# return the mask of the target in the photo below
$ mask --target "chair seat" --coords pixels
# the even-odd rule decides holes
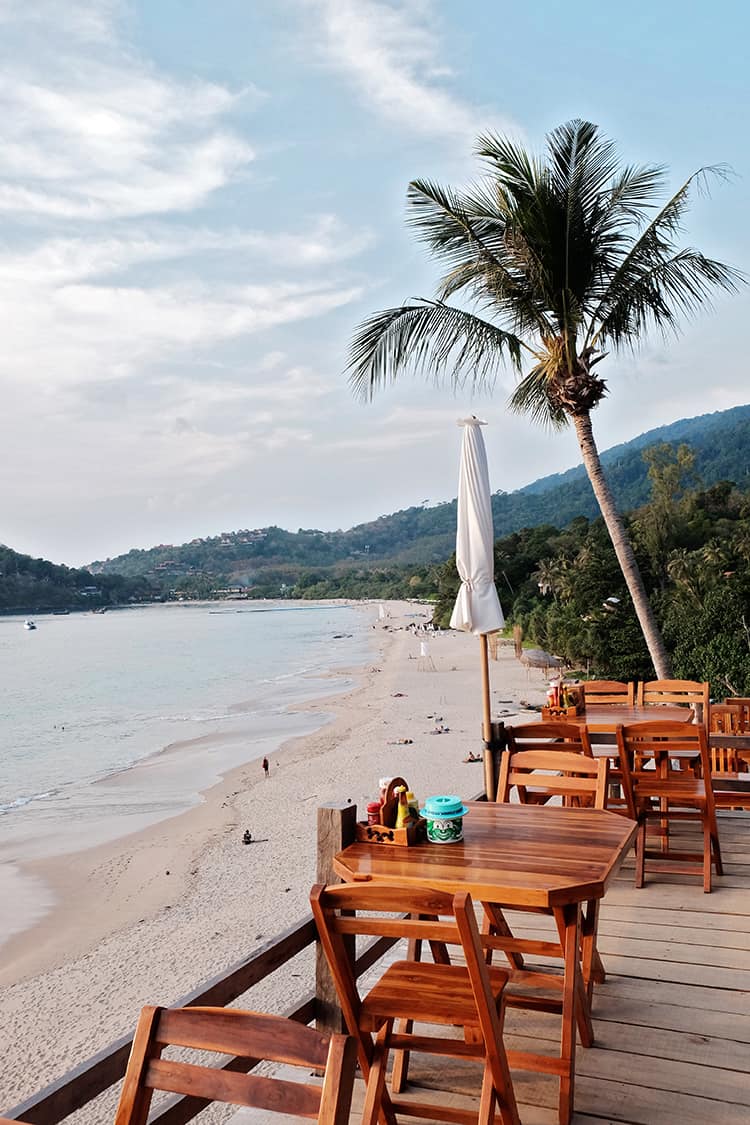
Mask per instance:
[[[383,976],[362,1000],[362,1018],[370,1024],[368,1030],[375,1030],[386,1019],[407,1019],[447,1025],[468,1025],[477,1023],[477,1008],[467,968],[459,965],[445,965],[429,962],[399,961],[390,966]],[[508,979],[507,972],[490,966],[489,972],[491,992],[497,1004]]]
[[[652,779],[642,780],[638,774],[635,793],[636,801],[644,797],[660,797],[668,798],[676,802],[681,799],[698,800],[705,800],[706,796],[705,787],[703,780],[693,778],[675,779],[673,775],[666,779]]]
[[[743,774],[738,777],[724,776],[712,778],[712,786],[715,804],[719,807],[727,809],[750,809],[750,781],[747,775]]]

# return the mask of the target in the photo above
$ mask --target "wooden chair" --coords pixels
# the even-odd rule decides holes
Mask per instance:
[[[651,866],[654,871],[702,875],[704,892],[711,892],[712,865],[718,874],[723,873],[713,793],[710,781],[710,762],[706,729],[699,724],[656,721],[617,726],[616,731],[620,769],[628,805],[639,826],[636,842],[636,888],[644,885],[646,859],[662,861]],[[669,829],[672,822],[700,821],[703,835],[703,853],[680,851],[670,846]],[[678,756],[685,755],[699,759],[701,776],[676,768]],[[661,841],[661,850],[648,848],[647,827],[656,825]],[[693,862],[695,870],[679,866]]]
[[[572,722],[560,721],[548,721],[506,727],[506,747],[512,754],[522,750],[529,751],[561,752],[583,754],[590,758],[594,758],[587,727]],[[527,795],[526,803],[543,804],[550,800],[550,795],[533,792]]]
[[[608,778],[608,758],[602,758],[597,761],[583,754],[548,747],[544,750],[534,750],[506,751],[502,756],[496,801],[503,803],[509,803],[511,789],[515,787],[520,803],[530,803],[527,797],[541,794],[562,797],[564,804],[584,804],[604,809],[606,801]]]
[[[356,883],[331,886],[316,885],[311,892],[311,906],[348,1030],[358,1041],[359,1064],[367,1084],[361,1125],[374,1125],[377,1119],[395,1125],[395,1112],[470,1125],[491,1125],[496,1103],[503,1125],[520,1125],[502,1035],[504,1014],[503,993],[508,974],[486,964],[470,895],[465,891],[455,894],[398,885]],[[409,1101],[391,1096],[384,1086],[390,1049],[475,1059],[483,1064],[483,1078],[478,1112],[449,1105]],[[345,939],[349,934],[407,938],[410,959],[394,962],[366,995],[360,995]],[[464,1040],[449,1034],[427,1035],[413,1032],[413,1023],[465,1027]],[[465,965],[449,964],[444,946],[455,945],[462,947]],[[435,962],[420,961],[422,940],[430,942]]]
[[[710,719],[709,730],[710,734],[738,735],[742,733],[742,710],[740,706],[724,704],[712,704],[710,711]],[[712,777],[723,775],[736,777],[740,773],[747,772],[747,763],[738,756],[736,749],[730,746],[717,746],[711,745],[709,749]]]
[[[348,1125],[357,1054],[355,1039],[345,1035],[327,1035],[283,1017],[235,1009],[190,1007],[178,1009],[144,1006],[137,1025],[114,1125],[146,1125],[153,1093],[157,1090],[311,1118],[323,1125]],[[325,1071],[322,1085],[267,1077],[207,1066],[203,1058],[198,1062],[161,1058],[164,1049],[171,1046],[247,1059],[246,1071],[262,1059]]]
[[[595,760],[583,754],[548,749],[542,750],[507,751],[502,755],[497,797],[498,802],[509,803],[512,788],[516,788],[520,803],[538,803],[528,800],[530,787],[533,795],[561,796],[564,804],[583,804],[601,809],[606,807],[609,776],[609,762],[607,757]],[[594,982],[604,982],[605,973],[597,948],[599,901],[592,900],[586,904],[582,918],[582,955],[584,983],[590,999]],[[485,905],[485,931],[492,934],[510,933],[507,922],[499,907]],[[586,1027],[582,1029],[582,1039],[587,1039]],[[523,967],[509,958],[514,968]],[[561,950],[555,956],[563,955]]]
[[[561,750],[566,752],[581,753],[589,757],[593,757],[590,739],[585,725],[564,721],[554,722],[550,721],[510,726],[506,728],[507,749],[514,753],[521,750],[541,750],[550,751]]]
[[[705,729],[708,729],[710,702],[709,691],[710,687],[709,683],[684,680],[657,680],[646,682],[639,682],[637,689],[637,706],[660,704],[685,705],[693,709],[696,721],[703,724]]]
[[[587,705],[626,705],[631,707],[635,705],[635,683],[631,681],[627,683],[618,681],[604,680],[583,681],[584,698]]]
[[[746,733],[750,733],[750,697],[728,697],[724,699],[724,705],[729,705],[740,708],[740,728],[738,733],[742,734]]]
[[[571,754],[585,754],[590,758],[594,757],[586,725],[575,722],[525,722],[515,726],[505,728],[508,749],[513,753],[517,750],[550,750],[554,746]]]

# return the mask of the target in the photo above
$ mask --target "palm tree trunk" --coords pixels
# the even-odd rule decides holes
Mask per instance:
[[[668,654],[645,589],[637,562],[621,516],[617,508],[608,482],[604,474],[593,433],[590,414],[573,414],[573,422],[581,451],[583,462],[630,594],[636,614],[658,678],[667,679],[672,677],[671,659]]]

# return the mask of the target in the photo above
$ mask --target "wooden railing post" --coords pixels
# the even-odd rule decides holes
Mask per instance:
[[[341,882],[332,867],[335,854],[355,841],[357,812],[355,804],[331,803],[318,807],[317,830],[317,883]],[[345,1031],[334,984],[322,948],[318,942],[316,949],[316,1024],[319,1029],[334,1032]],[[345,939],[350,943],[349,953],[353,964],[355,954],[354,937]]]
[[[507,747],[507,738],[503,722],[492,722],[490,726],[489,739],[485,730],[483,730],[484,744],[483,758],[484,766],[484,784],[486,800],[494,802],[499,774],[499,755]]]

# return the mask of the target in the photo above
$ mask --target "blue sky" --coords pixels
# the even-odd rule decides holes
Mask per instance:
[[[493,397],[476,399],[405,378],[366,407],[353,399],[342,374],[352,330],[370,312],[434,290],[438,272],[405,227],[404,190],[415,175],[460,185],[479,173],[471,146],[482,128],[511,132],[539,150],[549,129],[574,116],[588,118],[617,140],[625,160],[667,164],[674,188],[698,166],[726,161],[738,175],[693,206],[685,241],[750,273],[747,42],[749,17],[740,2],[695,6],[669,2],[589,3],[444,2],[440,0],[33,0],[0,0],[0,291],[4,313],[0,357],[3,404],[0,427],[5,482],[0,511],[0,541],[72,565],[139,547],[247,527],[345,527],[412,504],[455,496],[460,433],[454,421],[472,410],[485,416],[492,486],[510,489],[578,462],[574,434],[549,435],[504,408],[513,377],[501,373]],[[722,297],[675,342],[653,337],[634,355],[604,361],[611,394],[593,419],[601,449],[660,424],[749,401],[744,328],[749,297]]]

